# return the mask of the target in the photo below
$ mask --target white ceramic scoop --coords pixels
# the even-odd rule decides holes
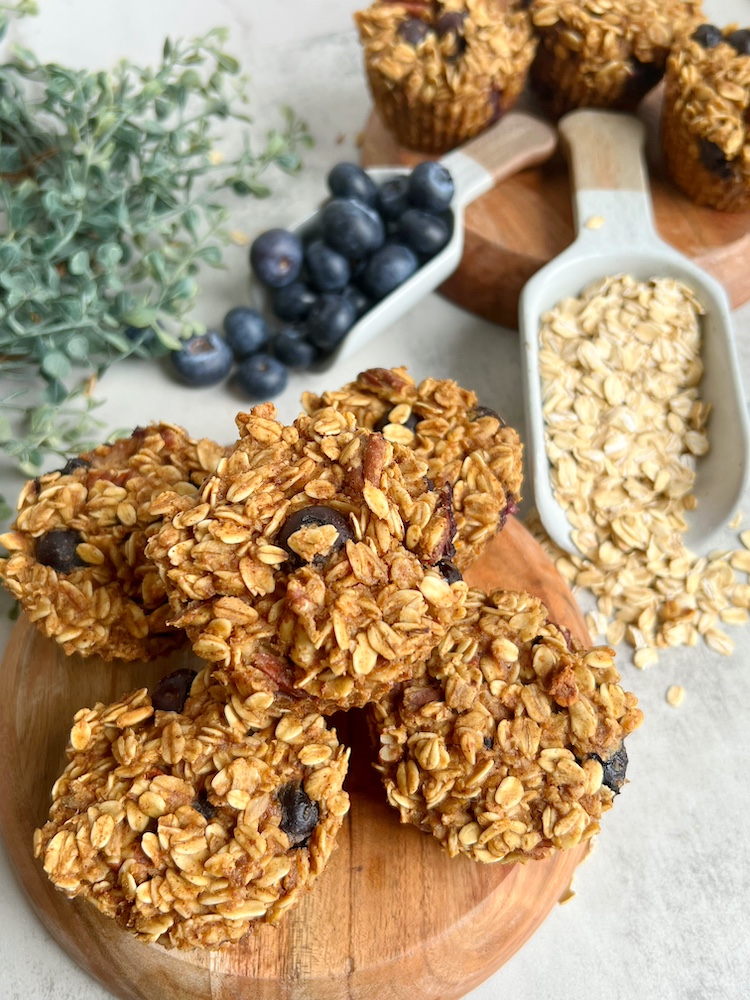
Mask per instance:
[[[455,185],[455,194],[451,204],[454,221],[452,236],[448,243],[439,253],[418,269],[414,275],[373,307],[356,322],[337,349],[316,366],[317,371],[329,368],[336,362],[354,354],[446,279],[457,268],[462,256],[464,237],[464,210],[467,205],[490,189],[499,181],[527,167],[543,161],[550,157],[556,145],[558,135],[551,125],[525,113],[511,112],[481,135],[442,157],[440,161],[450,173]],[[314,212],[287,228],[301,234],[315,232],[326,199]],[[371,168],[368,173],[378,185],[398,176],[410,173],[409,167]],[[268,296],[255,281],[251,298],[270,316]]]
[[[642,281],[657,276],[679,279],[692,288],[705,311],[702,321],[702,357],[705,372],[699,389],[701,399],[713,406],[707,429],[710,452],[698,460],[694,492],[699,504],[690,515],[685,544],[695,552],[706,551],[717,532],[726,526],[739,501],[748,476],[748,419],[739,376],[728,297],[720,284],[655,234],[644,159],[645,130],[640,120],[630,115],[583,109],[561,118],[558,129],[569,159],[577,237],[572,245],[528,280],[519,300],[519,324],[525,380],[525,402],[528,443],[527,451],[536,506],[546,531],[559,546],[574,554],[577,550],[566,515],[555,499],[550,481],[539,373],[539,318],[567,296],[577,297],[593,280],[624,273]]]

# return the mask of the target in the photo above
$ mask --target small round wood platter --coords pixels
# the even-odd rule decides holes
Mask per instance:
[[[347,1000],[451,1000],[465,995],[505,963],[535,931],[569,885],[586,849],[581,848],[526,865],[481,865],[463,857],[450,859],[431,837],[399,823],[374,772],[363,712],[357,711],[335,717],[339,733],[352,747],[352,767],[346,783],[353,803],[331,863],[311,893],[275,927],[265,926],[239,944],[215,953],[169,951],[157,945],[142,945],[87,903],[68,899],[53,887],[32,855],[32,831],[46,820],[51,786],[64,765],[64,750],[74,711],[97,701],[111,702],[128,690],[150,684],[165,673],[190,661],[187,654],[148,664],[115,665],[66,656],[23,618],[13,631],[0,674],[0,829],[20,882],[48,930],[72,959],[122,1000]],[[521,524],[513,517],[466,578],[476,586],[525,589],[545,599],[552,618],[583,638],[588,637],[580,610],[550,560]]]
[[[514,330],[518,328],[517,303],[522,287],[533,274],[573,242],[574,228],[567,164],[560,150],[547,162],[506,179],[465,209],[465,247],[460,265],[439,290],[461,307]],[[658,135],[662,88],[658,88],[643,101],[638,112],[647,127],[651,191],[657,229],[663,238],[723,283],[734,309],[750,299],[750,268],[746,267],[750,249],[750,213],[725,213],[693,204],[664,177],[660,162]],[[373,111],[364,129],[359,157],[364,167],[402,164],[410,167],[426,157],[399,146]],[[527,110],[539,113],[529,97]]]

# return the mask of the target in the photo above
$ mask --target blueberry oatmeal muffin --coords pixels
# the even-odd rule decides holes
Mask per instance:
[[[0,536],[0,543],[10,554],[0,560],[0,577],[11,594],[18,599],[26,615],[46,635],[55,639],[67,654],[97,655],[105,659],[150,659],[184,643],[184,636],[166,624],[169,608],[158,572],[144,556],[144,547],[158,520],[150,511],[151,500],[167,488],[189,497],[216,466],[226,450],[209,439],[193,440],[178,426],[161,423],[136,430],[131,436],[69,460],[65,467],[28,482],[20,495],[17,518],[10,531]]]
[[[414,150],[432,154],[443,153],[480,132],[514,105],[524,87],[535,46],[525,4],[514,0],[379,0],[354,15],[363,47],[366,73],[375,106],[383,122],[401,144]]]
[[[237,417],[241,439],[196,496],[167,492],[151,508],[165,523],[148,543],[148,556],[158,565],[173,608],[172,624],[187,630],[196,652],[234,683],[300,700],[305,711],[307,698],[323,713],[364,704],[381,696],[423,661],[462,613],[466,587],[451,566],[455,529],[449,485],[438,488],[427,477],[427,463],[412,451],[356,424],[354,415],[330,408],[299,417],[291,427],[278,423],[274,406],[265,403]]]
[[[675,184],[696,203],[725,211],[744,211],[750,209],[750,29],[742,29],[734,25],[722,30],[710,24],[703,24],[682,44],[676,46],[668,59],[661,127],[662,148],[666,170]]]
[[[463,853],[478,861],[507,863],[540,859],[586,841],[599,830],[599,821],[624,783],[627,760],[623,739],[643,721],[635,696],[622,690],[610,647],[584,648],[565,630],[549,622],[544,604],[528,594],[497,590],[488,596],[473,588],[467,598],[467,616],[450,630],[431,656],[423,673],[398,687],[370,711],[379,744],[379,764],[389,801],[404,821],[434,835],[451,856]]]
[[[353,413],[359,425],[381,432],[386,439],[413,449],[428,464],[428,474],[438,487],[448,484],[451,488],[457,528],[454,563],[459,570],[464,570],[479,554],[484,546],[503,525],[508,514],[514,513],[521,498],[522,472],[522,446],[517,432],[508,426],[496,412],[479,404],[476,394],[457,385],[454,381],[429,378],[417,385],[404,368],[367,370],[342,389],[317,395],[305,392],[302,399],[305,410],[310,414],[327,405]]]
[[[276,923],[324,871],[350,803],[343,786],[349,755],[317,712],[293,718],[274,712],[271,696],[244,707],[229,686],[211,686],[208,668],[194,680],[191,670],[167,677],[152,691],[137,689],[114,704],[81,709],[75,716],[67,752],[69,763],[54,785],[48,822],[34,834],[34,851],[52,882],[68,896],[84,898],[141,940],[179,949],[216,949],[241,939],[262,923]]]
[[[529,10],[539,45],[531,69],[532,84],[549,111],[557,117],[575,108],[587,106],[633,111],[638,103],[662,78],[670,48],[677,38],[688,33],[701,21],[701,0],[549,0],[532,0]]]

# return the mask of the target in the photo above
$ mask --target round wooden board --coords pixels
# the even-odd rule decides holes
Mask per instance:
[[[364,1000],[452,1000],[468,993],[506,962],[536,930],[568,886],[585,847],[526,865],[481,865],[462,857],[451,860],[431,837],[399,823],[370,764],[372,757],[362,710],[335,717],[339,733],[352,747],[352,768],[346,783],[353,803],[331,863],[314,890],[276,927],[262,926],[255,935],[223,951],[178,953],[138,942],[86,902],[69,900],[52,886],[32,854],[32,831],[46,819],[50,789],[62,766],[71,717],[80,706],[112,701],[125,691],[144,685],[191,659],[187,654],[148,664],[112,664],[66,656],[23,618],[13,631],[0,673],[0,828],[17,875],[42,921],[69,955],[116,996],[128,1000]],[[586,639],[586,627],[574,599],[547,556],[520,523],[512,518],[467,578],[474,586],[525,589],[545,599],[552,618]]]
[[[559,150],[548,162],[510,177],[468,206],[465,215],[465,245],[461,264],[440,289],[453,302],[494,322],[516,330],[518,297],[527,279],[574,241],[574,227],[567,164]],[[667,180],[660,165],[658,136],[661,96],[659,87],[640,105],[639,114],[649,131],[647,151],[656,226],[662,238],[688,256],[723,284],[734,308],[750,299],[750,268],[746,267],[750,248],[750,213],[726,213],[695,205]],[[410,167],[426,157],[399,146],[373,111],[364,129],[359,157],[364,166],[403,164]]]

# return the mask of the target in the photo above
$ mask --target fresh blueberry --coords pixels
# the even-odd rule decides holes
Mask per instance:
[[[739,29],[731,33],[726,40],[735,50],[739,55],[750,55],[750,29]]]
[[[399,37],[412,46],[417,46],[424,40],[430,31],[430,24],[419,18],[410,18],[400,24],[397,33]]]
[[[723,35],[720,29],[712,24],[702,24],[693,33],[691,37],[701,45],[705,49],[711,49],[717,46],[723,39]]]
[[[408,194],[409,202],[415,207],[434,212],[441,212],[446,210],[452,200],[455,189],[454,183],[449,172],[443,165],[436,161],[424,161],[415,166],[409,177]]]
[[[306,284],[302,282],[295,282],[276,291],[273,298],[273,311],[278,318],[289,322],[297,322],[305,319],[317,298],[316,293]]]
[[[358,319],[363,315],[371,308],[373,303],[363,291],[354,285],[349,285],[341,292],[342,296],[349,299],[353,304],[355,308],[356,319]]]
[[[718,177],[725,180],[729,179],[732,175],[732,169],[722,149],[715,143],[707,139],[703,138],[699,142],[699,152],[700,160],[704,167],[712,172]]]
[[[323,238],[329,246],[348,259],[356,259],[366,256],[381,247],[385,241],[385,229],[383,221],[376,211],[364,204],[353,199],[343,199],[335,198],[326,205],[322,213],[322,224]]]
[[[226,378],[233,364],[233,354],[228,344],[216,330],[210,330],[204,335],[194,336],[179,349],[170,355],[173,369],[177,375],[185,384],[196,387],[214,385]]]
[[[59,573],[67,574],[78,568],[85,566],[85,562],[79,557],[76,549],[84,541],[79,532],[73,529],[54,529],[39,536],[35,544],[35,557],[38,563],[49,567]]]
[[[468,414],[469,420],[473,422],[486,417],[491,417],[499,422],[500,427],[507,427],[506,423],[495,410],[483,405],[478,405]]]
[[[249,398],[261,398],[266,399],[277,395],[285,390],[288,380],[288,371],[282,362],[268,353],[260,353],[247,358],[238,365],[236,373],[236,382],[241,391]]]
[[[181,668],[163,677],[154,688],[151,694],[151,700],[153,709],[168,712],[182,712],[197,673],[193,670],[188,668]]]
[[[378,190],[377,208],[383,218],[388,222],[397,219],[409,206],[407,195],[409,180],[407,175],[402,175],[383,183]]]
[[[279,228],[268,230],[257,237],[250,247],[250,263],[255,274],[260,282],[270,288],[279,288],[294,282],[299,275],[302,266],[303,250],[301,240],[297,235]]]
[[[305,261],[311,283],[318,292],[336,292],[344,288],[350,279],[350,267],[347,259],[320,239],[316,239],[309,244],[305,251]]]
[[[226,314],[223,322],[225,338],[236,360],[241,360],[259,351],[268,343],[270,336],[268,327],[264,318],[257,310],[247,307],[235,307]]]
[[[272,349],[275,356],[285,365],[291,368],[308,369],[318,359],[319,351],[308,339],[304,328],[292,326],[286,326],[279,330],[272,343]]]
[[[204,788],[193,802],[191,806],[205,818],[208,822],[215,816],[216,810],[207,797],[206,789]]]
[[[281,818],[279,826],[282,831],[287,834],[291,847],[300,848],[306,846],[309,839],[319,821],[319,807],[318,803],[310,799],[300,783],[291,783],[282,787],[278,793],[278,801],[281,808]]]
[[[418,259],[412,250],[399,244],[390,244],[375,252],[369,262],[362,279],[362,286],[366,293],[374,300],[379,300],[383,298],[409,278],[417,269],[419,265]]]
[[[435,566],[449,585],[460,581],[464,578],[461,573],[450,559],[439,560]]]
[[[329,189],[335,198],[352,198],[370,206],[374,206],[377,195],[377,186],[370,176],[357,164],[350,162],[341,162],[333,167],[328,175],[327,181]]]
[[[306,323],[308,332],[308,339],[324,353],[329,353],[342,341],[356,320],[356,313],[354,304],[346,297],[339,295],[326,294],[321,296],[309,313]]]
[[[446,245],[451,238],[451,220],[444,215],[439,216],[416,208],[406,210],[398,222],[397,233],[399,241],[409,247],[422,257],[427,258],[432,257]]]

